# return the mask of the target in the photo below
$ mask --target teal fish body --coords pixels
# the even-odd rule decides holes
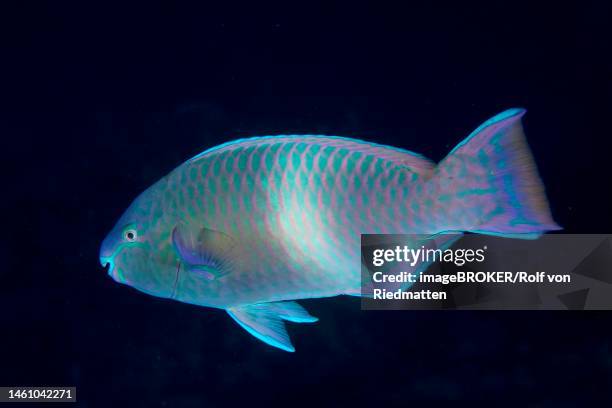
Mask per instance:
[[[184,163],[139,196],[126,211],[102,244],[100,259],[114,279],[150,294],[193,304],[224,309],[245,329],[264,342],[288,351],[294,351],[282,321],[316,322],[295,300],[310,298],[361,294],[360,235],[366,233],[389,233],[434,234],[447,231],[467,231],[529,238],[558,227],[551,218],[543,188],[524,137],[520,120],[524,110],[510,109],[485,122],[438,164],[410,151],[349,138],[307,135],[260,137],[238,140],[208,150]]]

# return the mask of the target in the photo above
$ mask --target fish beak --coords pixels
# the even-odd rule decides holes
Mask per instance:
[[[107,257],[101,256],[99,260],[100,260],[100,263],[103,268],[108,269],[107,272],[110,276],[114,276],[112,274],[114,268],[114,264],[111,257]]]
[[[104,240],[100,248],[99,255],[99,260],[102,267],[105,268],[109,265],[109,275],[113,268],[113,254],[114,248],[112,244],[112,237],[108,235]]]

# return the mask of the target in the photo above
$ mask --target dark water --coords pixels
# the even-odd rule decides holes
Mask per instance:
[[[321,320],[317,325],[291,325],[289,330],[298,352],[290,354],[268,347],[243,331],[223,312],[150,297],[112,281],[98,264],[98,245],[133,197],[186,159],[218,143],[244,136],[285,133],[309,133],[351,136],[409,149],[439,160],[480,122],[511,106],[527,107],[525,127],[549,196],[554,217],[568,232],[611,233],[610,120],[612,112],[611,3],[582,1],[549,6],[506,1],[471,6],[461,3],[386,7],[372,4],[329,4],[263,9],[239,5],[226,10],[165,4],[134,7],[87,3],[5,6],[0,14],[1,88],[0,134],[4,165],[2,263],[0,271],[0,385],[77,385],[80,407],[137,406],[199,407],[305,403],[342,406],[383,404],[464,403],[542,407],[590,406],[609,398],[612,384],[612,314],[604,312],[361,312],[357,298],[309,300],[302,303]]]

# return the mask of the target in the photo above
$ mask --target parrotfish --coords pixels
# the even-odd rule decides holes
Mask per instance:
[[[403,149],[345,137],[312,135],[286,135],[245,138],[213,147],[188,160],[138,196],[123,214],[101,245],[100,261],[114,280],[149,294],[192,304],[223,309],[242,327],[261,341],[287,351],[295,351],[285,327],[285,322],[308,323],[318,321],[295,301],[302,299],[362,294],[360,234],[438,234],[449,231],[532,238],[559,227],[552,219],[544,189],[524,135],[521,119],[526,110],[510,109],[484,122],[437,164],[421,155]]]

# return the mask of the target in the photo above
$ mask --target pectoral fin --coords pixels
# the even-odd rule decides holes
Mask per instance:
[[[316,322],[318,319],[312,316],[302,307],[298,303],[291,301],[282,302],[262,303],[231,308],[227,309],[228,314],[241,326],[251,334],[260,340],[270,345],[289,352],[295,351],[285,327],[283,320],[298,323],[307,323]]]
[[[210,229],[204,228],[195,231],[181,224],[174,228],[172,234],[172,242],[176,252],[185,266],[185,270],[193,273],[197,273],[208,279],[213,280],[227,274],[231,270],[232,251],[236,245],[234,240],[228,235],[221,232]]]

